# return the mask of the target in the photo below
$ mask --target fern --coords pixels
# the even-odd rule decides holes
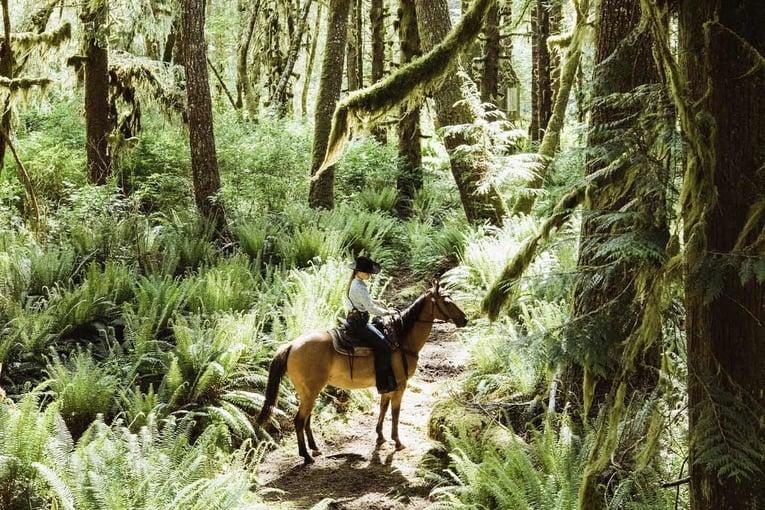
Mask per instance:
[[[716,385],[704,384],[709,398],[698,408],[690,411],[697,413],[697,421],[690,439],[691,447],[696,453],[694,460],[697,464],[703,465],[717,474],[720,479],[732,478],[737,480],[748,479],[762,475],[762,466],[765,459],[764,446],[759,438],[759,417],[755,411],[756,405],[748,405],[746,396],[736,392],[727,391]]]

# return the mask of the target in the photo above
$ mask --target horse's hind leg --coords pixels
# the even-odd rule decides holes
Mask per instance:
[[[377,445],[382,445],[385,441],[383,430],[383,423],[388,410],[391,399],[391,393],[385,393],[380,396],[380,409],[377,423],[376,427],[377,439]]]

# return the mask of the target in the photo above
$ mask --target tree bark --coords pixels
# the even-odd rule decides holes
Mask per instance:
[[[333,113],[341,94],[344,58],[347,39],[347,28],[350,0],[331,0],[330,4],[328,28],[316,105],[311,173],[312,177],[317,173],[324,159],[330,133]],[[324,170],[316,179],[312,179],[309,194],[309,206],[316,209],[322,208],[331,209],[334,204],[334,166]]]
[[[306,59],[305,75],[301,97],[301,113],[304,117],[308,115],[308,110],[307,106],[308,102],[308,96],[312,80],[313,69],[318,42],[322,15],[322,3],[317,3],[317,7],[315,17],[314,30],[311,39],[310,47]]]
[[[248,66],[248,59],[250,52],[250,48],[259,15],[260,7],[260,0],[256,0],[251,8],[249,19],[247,26],[244,30],[240,38],[237,49],[237,63],[236,67],[237,75],[237,98],[236,103],[239,108],[244,106],[247,116],[251,119],[257,119],[259,108],[259,98],[257,93],[253,89]],[[259,73],[259,66],[256,66],[256,78]]]
[[[747,264],[761,263],[765,252],[763,200],[765,158],[761,149],[765,144],[765,74],[762,57],[765,52],[765,33],[760,29],[765,21],[765,2],[697,2],[685,0],[680,3],[680,51],[684,82],[689,84],[688,104],[682,105],[682,127],[692,149],[687,165],[683,197],[684,230],[686,243],[686,309],[690,448],[691,510],[727,510],[765,507],[765,479],[761,454],[765,444],[763,420],[765,394],[765,282],[744,275]],[[746,466],[757,468],[754,472],[746,472]]]
[[[541,161],[540,168],[527,187],[533,190],[542,188],[549,165],[558,149],[560,142],[560,136],[563,128],[568,101],[574,84],[582,53],[582,47],[586,34],[589,29],[587,22],[590,0],[581,0],[575,3],[577,8],[575,25],[568,45],[565,60],[561,67],[559,85],[555,94],[555,100],[553,109],[545,128],[538,151]],[[531,212],[536,198],[534,194],[528,194],[519,198],[513,208],[513,214],[527,214]],[[545,98],[538,96],[542,91],[538,91],[537,97],[539,103],[545,103]]]
[[[485,186],[486,192],[481,189],[489,171],[489,161],[484,157],[479,156],[469,159],[459,156],[458,148],[472,142],[464,132],[457,132],[444,137],[444,143],[450,155],[451,170],[460,194],[462,204],[468,221],[473,222],[487,221],[494,225],[501,225],[506,209],[502,198],[493,185]],[[434,95],[435,108],[440,127],[471,124],[476,117],[462,101],[462,81],[457,73],[451,73],[446,77],[442,86]],[[429,51],[445,38],[451,29],[447,0],[415,0],[417,21],[423,51]]]
[[[222,203],[216,199],[220,188],[220,181],[213,127],[212,107],[208,74],[206,62],[206,45],[204,37],[205,15],[205,0],[182,0],[182,21],[181,25],[188,105],[189,132],[191,161],[196,206],[201,216],[212,224],[218,237],[225,235],[225,213]]]
[[[491,102],[498,106],[497,101],[499,97],[499,81],[500,49],[500,10],[499,5],[494,5],[487,13],[484,31],[485,37],[483,55],[483,71],[481,77],[481,98],[483,102],[487,103]]]
[[[371,41],[371,85],[381,80],[384,75],[385,51],[385,31],[384,0],[371,0],[370,13]],[[387,134],[385,128],[381,126],[375,126],[372,130],[372,134],[377,141],[382,144],[387,143]]]
[[[347,56],[346,60],[347,74],[347,90],[352,91],[357,90],[363,87],[363,36],[362,2],[359,0],[351,0],[350,15],[350,21],[348,25]]]
[[[271,102],[276,109],[278,115],[281,119],[287,114],[287,90],[288,84],[293,72],[294,66],[298,59],[298,55],[307,26],[307,20],[312,2],[312,0],[305,0],[297,30],[293,33],[284,70],[283,70],[279,79]]]
[[[397,208],[401,216],[407,218],[411,213],[412,205],[416,191],[422,189],[423,183],[420,120],[420,106],[418,105],[403,113],[398,123],[398,141],[399,163],[397,183],[398,195],[398,203]],[[415,7],[412,2],[399,0],[399,28],[401,52],[401,65],[407,63],[420,54],[420,44]]]
[[[664,252],[669,237],[664,192],[667,179],[661,166],[646,164],[642,158],[639,162],[627,160],[621,162],[625,175],[642,174],[641,178],[620,179],[607,188],[594,193],[585,204],[577,266],[580,279],[574,291],[574,309],[566,337],[566,350],[571,359],[562,379],[562,386],[568,397],[565,404],[575,423],[580,426],[595,418],[610,394],[616,394],[612,385],[626,384],[633,400],[644,401],[656,387],[662,339],[656,337],[633,363],[634,369],[628,370],[623,366],[625,346],[642,321],[647,308],[655,314],[656,308],[646,306],[644,301],[650,292],[638,293],[636,280],[640,273],[655,276],[647,279],[657,281],[663,265],[655,259],[626,254],[617,258],[601,255],[604,245],[616,238],[655,240],[655,252]],[[634,141],[641,137],[646,141],[651,134],[641,132],[640,107],[609,107],[607,99],[612,94],[627,94],[639,86],[659,81],[651,50],[651,38],[639,28],[642,9],[632,0],[600,0],[598,15],[590,129],[588,143],[590,153],[599,155],[588,159],[585,170],[589,176],[622,159],[624,154],[639,152]],[[604,491],[610,486],[602,480],[618,481],[621,475],[610,466],[588,470],[580,488],[580,508],[590,510],[605,508]],[[590,463],[615,452],[604,452],[599,444],[593,450]],[[621,467],[627,471],[634,458],[620,451]],[[614,221],[614,215],[628,213],[631,220]]]
[[[529,133],[532,143],[541,141],[553,110],[555,90],[553,73],[557,71],[558,65],[557,58],[552,55],[547,45],[547,39],[559,29],[560,6],[551,8],[546,0],[536,0],[532,13],[531,25],[532,29],[532,88],[531,121]]]
[[[85,104],[88,179],[91,184],[104,185],[112,172],[112,160],[108,137],[113,128],[114,119],[110,117],[109,96],[108,56],[106,31],[107,7],[105,1],[97,4],[87,4],[83,6],[82,20],[86,25]]]

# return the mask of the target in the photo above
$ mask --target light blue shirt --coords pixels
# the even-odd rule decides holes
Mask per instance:
[[[355,276],[351,283],[348,293],[344,298],[346,309],[349,311],[354,308],[363,312],[368,312],[374,315],[385,315],[390,311],[375,304],[364,281]]]

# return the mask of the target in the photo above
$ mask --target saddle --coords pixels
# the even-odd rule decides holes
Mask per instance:
[[[366,357],[373,354],[373,349],[360,338],[352,333],[346,319],[339,319],[340,327],[329,330],[335,351],[343,355],[351,357]],[[391,350],[394,351],[400,347],[396,330],[394,326],[394,319],[390,317],[376,317],[373,321],[373,325],[386,336],[385,337],[391,345]]]

